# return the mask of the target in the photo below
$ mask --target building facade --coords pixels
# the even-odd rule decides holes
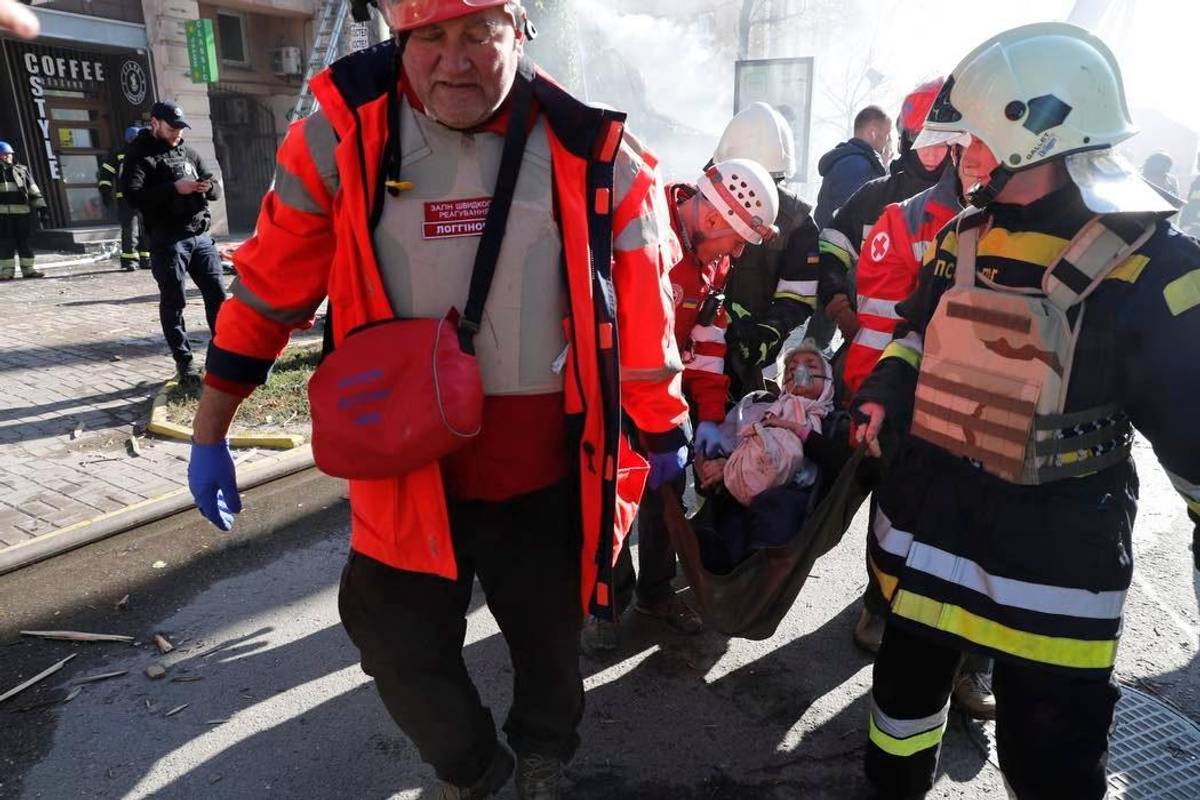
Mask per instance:
[[[103,206],[99,195],[97,172],[104,156],[121,140],[123,129],[146,118],[154,99],[154,73],[140,0],[58,0],[33,5],[42,25],[42,36],[30,43],[0,36],[0,137],[14,145],[18,160],[29,165],[47,200],[53,227],[75,231],[111,228],[116,223],[115,209]]]

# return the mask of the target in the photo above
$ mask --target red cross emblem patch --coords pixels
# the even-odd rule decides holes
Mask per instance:
[[[870,253],[873,260],[877,262],[882,261],[889,251],[890,245],[890,237],[886,232],[882,231],[874,236],[870,244]]]

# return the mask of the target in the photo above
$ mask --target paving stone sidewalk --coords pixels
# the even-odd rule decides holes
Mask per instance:
[[[175,369],[162,335],[158,317],[158,290],[150,271],[121,272],[115,260],[65,266],[38,259],[47,278],[0,283],[0,549],[169,492],[186,484],[187,443],[142,434],[152,399]],[[186,318],[193,349],[201,360],[209,337],[199,293],[189,284]],[[272,454],[268,450],[234,452],[240,466]],[[139,454],[133,454],[128,441],[137,433]]]

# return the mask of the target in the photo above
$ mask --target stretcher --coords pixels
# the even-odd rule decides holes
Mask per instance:
[[[758,549],[727,574],[712,573],[705,568],[701,560],[698,540],[677,493],[669,487],[662,487],[665,523],[672,543],[694,594],[699,613],[709,626],[727,636],[758,640],[771,637],[801,591],[817,559],[839,543],[870,490],[860,475],[859,466],[865,451],[860,447],[854,451],[833,480],[822,487],[824,493],[795,536],[785,545]]]

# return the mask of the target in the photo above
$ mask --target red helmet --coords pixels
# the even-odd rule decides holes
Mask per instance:
[[[900,132],[907,133],[914,138],[923,128],[926,117],[944,82],[943,78],[939,77],[920,84],[904,98],[898,122]]]
[[[488,8],[505,6],[510,0],[385,0],[386,16],[394,30],[402,32],[460,17],[466,16]]]

